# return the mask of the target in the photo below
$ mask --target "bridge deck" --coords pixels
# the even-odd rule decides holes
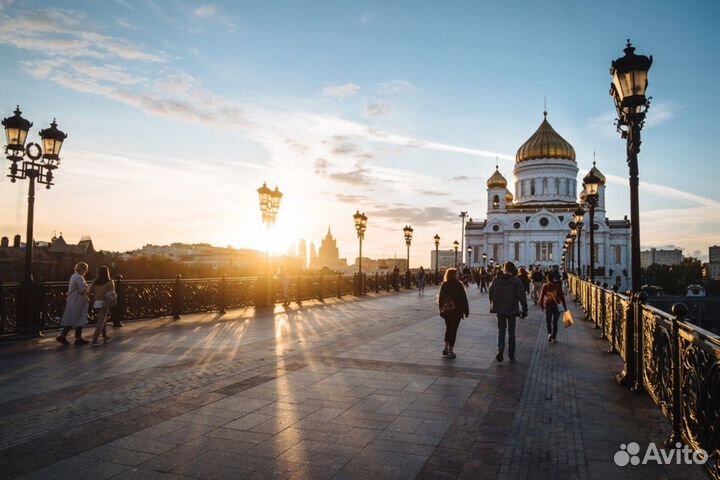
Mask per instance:
[[[531,316],[518,324],[517,364],[495,362],[495,318],[490,314],[486,295],[470,288],[471,317],[461,323],[454,361],[441,358],[443,322],[437,315],[432,289],[423,298],[414,293],[298,308],[254,315],[235,310],[218,319],[215,314],[189,315],[174,323],[164,319],[136,323],[111,332],[112,342],[100,348],[61,346],[49,339],[0,347],[0,478],[373,478],[707,478],[701,467],[643,465],[619,467],[612,460],[621,443],[661,443],[671,427],[646,396],[632,393],[616,384],[613,376],[621,369],[618,356],[605,353],[607,346],[584,321],[560,332],[557,344],[547,344],[541,310],[531,305]]]

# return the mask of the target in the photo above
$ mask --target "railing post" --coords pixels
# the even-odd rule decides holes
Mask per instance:
[[[643,351],[644,329],[644,320],[643,307],[647,299],[647,293],[640,291],[637,296],[635,322],[635,343],[634,347],[636,358],[635,364],[636,368],[635,381],[633,387],[630,389],[636,392],[640,392],[644,390],[643,379]]]
[[[181,276],[179,273],[176,278],[172,292],[172,311],[173,319],[176,320],[180,319],[180,316],[182,312],[183,305],[182,304],[182,283]]]
[[[677,303],[673,305],[671,310],[673,315],[671,336],[672,340],[672,377],[673,381],[672,386],[672,432],[664,444],[673,449],[676,442],[682,442],[681,418],[682,414],[681,402],[682,402],[681,382],[680,347],[681,349],[679,332],[680,326],[680,322],[684,321],[684,318],[688,310],[686,305],[682,303]]]
[[[600,317],[596,325],[601,329],[601,333],[600,338],[605,339],[607,338],[605,334],[606,318],[607,309],[606,306],[606,292],[607,284],[603,283],[601,292],[600,297],[599,315]]]
[[[610,348],[607,353],[616,353],[617,351],[616,339],[617,319],[616,312],[617,314],[617,296],[619,288],[615,283],[612,288],[613,293],[612,296],[612,301],[610,325]]]
[[[226,314],[225,308],[226,304],[226,277],[223,273],[220,283],[219,292],[219,314]]]
[[[116,277],[115,285],[117,296],[117,304],[115,308],[113,308],[111,314],[113,327],[122,327],[126,309],[126,297],[125,286],[122,275],[118,274]]]
[[[635,383],[635,354],[634,350],[635,336],[635,306],[637,302],[636,293],[632,292],[630,298],[629,304],[624,314],[625,320],[622,325],[624,341],[623,349],[624,365],[623,371],[617,375],[616,379],[621,385],[629,387]]]
[[[379,273],[377,272],[375,272],[375,293],[378,294],[379,292]]]

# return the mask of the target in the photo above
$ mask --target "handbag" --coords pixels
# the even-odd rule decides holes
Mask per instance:
[[[108,308],[112,308],[116,306],[117,304],[117,293],[113,290],[109,290],[105,295],[105,301],[104,299],[105,304],[104,306]]]
[[[562,303],[556,303],[556,306],[559,313],[563,314],[566,310]]]
[[[565,311],[564,315],[563,316],[563,324],[565,328],[568,328],[574,324],[574,321],[572,315],[570,311]]]

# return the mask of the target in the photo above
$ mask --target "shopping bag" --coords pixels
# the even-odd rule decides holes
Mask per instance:
[[[564,315],[563,316],[563,323],[565,328],[568,328],[574,324],[574,321],[572,315],[570,311],[565,311]]]

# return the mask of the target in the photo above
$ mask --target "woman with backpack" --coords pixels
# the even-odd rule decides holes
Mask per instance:
[[[461,318],[469,316],[469,306],[464,286],[458,277],[458,271],[454,268],[450,268],[446,270],[444,280],[440,288],[438,299],[438,304],[440,312],[440,316],[444,319],[446,326],[445,339],[445,347],[442,353],[445,357],[452,359],[457,358],[453,350],[456,339],[457,332]]]
[[[91,346],[99,346],[98,339],[102,333],[104,343],[109,342],[110,338],[106,332],[106,321],[110,310],[117,302],[117,298],[114,283],[110,278],[109,270],[107,266],[101,266],[98,270],[98,275],[89,288],[89,295],[92,295],[93,301],[93,308],[96,314],[97,324],[92,339]]]
[[[567,310],[567,307],[563,293],[563,289],[559,279],[551,272],[546,275],[546,282],[543,286],[540,292],[539,304],[541,309],[545,311],[548,336],[548,342],[552,343],[556,342],[556,338],[559,318],[561,314]]]

